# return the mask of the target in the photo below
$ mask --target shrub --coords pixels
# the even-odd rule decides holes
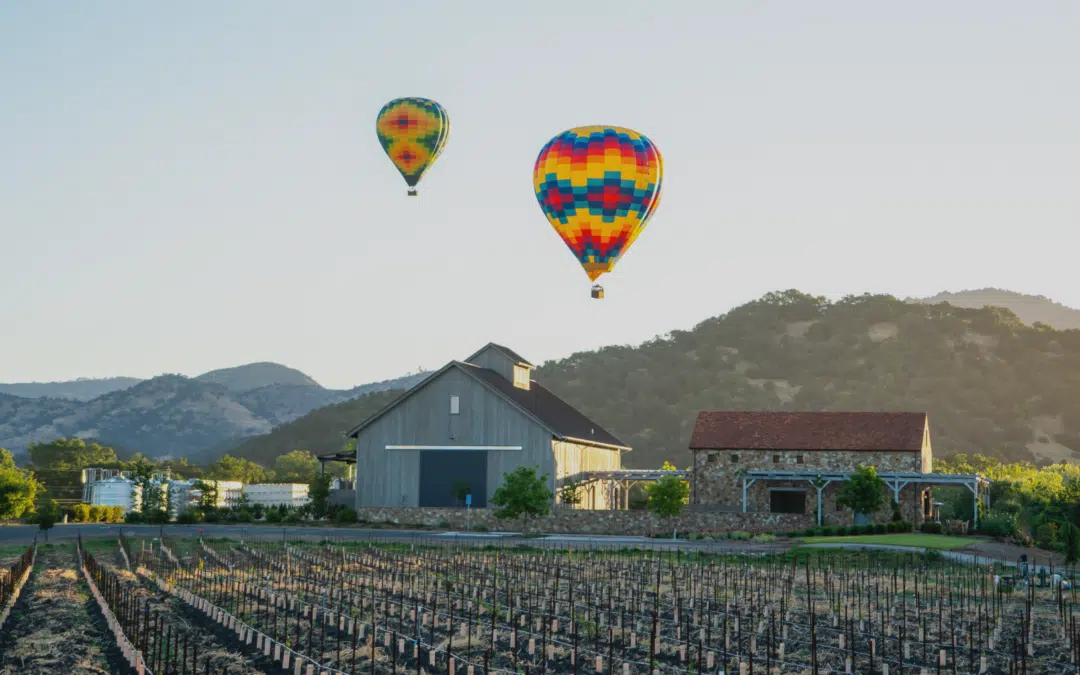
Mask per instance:
[[[292,510],[294,511],[290,511],[283,517],[282,522],[290,524],[300,523],[302,520],[301,511],[297,510]]]
[[[90,506],[86,504],[75,504],[72,508],[74,522],[83,523],[89,522],[90,514]]]
[[[203,510],[203,520],[207,523],[216,523],[221,522],[222,516],[219,510],[213,507],[208,507]]]
[[[898,521],[890,521],[886,526],[886,532],[892,534],[890,533],[895,533],[899,531],[898,528]]]
[[[129,511],[125,516],[125,522],[131,524],[140,524],[145,522],[145,518],[144,518],[142,513],[138,511]]]
[[[1057,524],[1053,522],[1045,522],[1037,528],[1035,536],[1037,543],[1040,548],[1051,550],[1056,549],[1058,542],[1058,534],[1059,528]]]
[[[335,513],[334,520],[337,524],[353,524],[357,522],[358,518],[357,513],[353,507],[342,507]]]
[[[940,522],[928,521],[922,524],[921,529],[922,533],[935,534],[941,534],[942,530],[942,526]]]
[[[191,510],[187,510],[178,515],[176,522],[179,524],[190,525],[198,523],[199,521],[197,514]]]
[[[451,528],[451,524],[447,520],[443,520],[438,523],[436,527],[439,529],[449,529]]]
[[[884,534],[887,530],[885,524],[881,523],[873,525],[874,533],[877,534]]]
[[[124,507],[120,506],[108,506],[106,512],[106,522],[113,523],[121,523],[124,519]]]
[[[153,524],[165,524],[169,522],[169,517],[166,511],[162,510],[153,510],[146,514],[145,513],[146,522]]]
[[[92,505],[89,509],[89,520],[86,522],[97,523],[102,522],[105,517],[105,507],[97,505]]]
[[[799,532],[795,530],[789,530],[784,533],[786,537],[795,537],[799,535]]]
[[[739,541],[750,540],[752,536],[749,532],[741,531],[730,532],[729,538],[733,540]]]
[[[238,522],[245,523],[250,523],[254,521],[254,517],[252,513],[247,508],[242,508],[236,512],[235,518]]]
[[[488,526],[482,524],[472,525],[472,531],[481,532],[488,532],[489,530]],[[701,536],[703,535],[699,535],[699,537]]]
[[[837,535],[837,528],[830,526],[826,526],[821,529],[822,536],[833,536]]]
[[[283,518],[282,512],[278,509],[273,507],[266,511],[265,518],[266,522],[271,523],[278,523],[282,522]]]
[[[771,543],[776,540],[776,536],[771,533],[762,533],[757,535],[753,538],[755,542],[766,543]]]
[[[979,523],[979,532],[994,537],[1002,537],[1015,536],[1018,532],[1017,521],[1014,515],[1005,513],[995,512],[984,518]]]

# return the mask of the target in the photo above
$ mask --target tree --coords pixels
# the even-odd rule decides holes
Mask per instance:
[[[0,448],[0,468],[15,468],[16,466],[12,453],[4,448]]]
[[[565,482],[559,491],[559,499],[560,503],[570,506],[574,506],[580,503],[582,498],[580,492],[583,486],[582,481],[573,480]]]
[[[329,511],[329,497],[330,493],[331,477],[325,474],[318,474],[313,477],[309,483],[309,503],[312,515],[316,519],[321,519],[327,515]]]
[[[207,481],[199,480],[193,484],[193,488],[200,492],[199,505],[200,510],[205,513],[211,511],[217,507],[218,499],[218,491],[217,482],[212,480]]]
[[[276,458],[274,465],[275,481],[283,483],[309,483],[319,471],[318,461],[309,450],[294,450]]]
[[[1061,532],[1065,547],[1066,563],[1073,564],[1080,562],[1080,529],[1074,523],[1064,522]]]
[[[500,519],[514,519],[520,517],[524,518],[527,530],[530,519],[549,514],[554,493],[547,487],[548,475],[538,476],[536,468],[522,466],[509,473],[505,473],[503,485],[497,488],[491,500],[492,505],[502,507],[493,514]]]
[[[61,438],[45,443],[31,443],[28,448],[32,465],[36,468],[62,470],[77,470],[89,467],[118,465],[119,461],[113,448],[102,446],[95,442],[88,444],[80,438]]]
[[[208,479],[231,481],[238,481],[248,484],[258,483],[266,481],[270,476],[265,468],[249,460],[235,457],[230,455],[225,455],[216,462],[210,465],[205,475]]]
[[[836,502],[838,506],[851,509],[856,514],[872,514],[881,508],[884,503],[885,481],[877,475],[876,469],[872,466],[865,465],[859,467],[851,476],[849,480],[843,482]]]
[[[680,515],[687,501],[689,494],[689,483],[677,476],[663,476],[656,483],[645,488],[648,500],[646,506],[647,510],[655,513],[662,518],[668,518]],[[665,460],[661,470],[670,471],[676,470],[675,466]]]
[[[54,500],[48,499],[43,501],[38,507],[36,517],[36,521],[40,529],[45,535],[46,541],[48,541],[48,530],[52,528],[59,516],[59,507]]]
[[[43,487],[31,472],[0,464],[0,520],[20,518],[25,514],[32,511],[35,503]]]

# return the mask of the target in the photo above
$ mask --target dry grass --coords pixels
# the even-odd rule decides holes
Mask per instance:
[[[32,580],[23,590],[27,603],[23,612],[13,613],[10,619],[10,641],[0,657],[0,673],[27,675],[62,673],[69,675],[108,674],[109,670],[101,648],[105,636],[99,633],[88,612],[89,594],[77,575],[72,553],[41,548]]]

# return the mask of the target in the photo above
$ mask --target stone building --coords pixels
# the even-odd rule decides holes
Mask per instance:
[[[751,513],[806,514],[809,521],[828,526],[891,520],[893,499],[899,503],[904,519],[918,525],[931,514],[930,484],[956,481],[932,476],[932,452],[927,413],[899,412],[761,412],[705,411],[698,414],[690,445],[694,458],[690,477],[692,509],[700,511],[738,511]],[[843,481],[861,465],[872,465],[887,483],[885,506],[877,513],[857,516],[835,504]]]

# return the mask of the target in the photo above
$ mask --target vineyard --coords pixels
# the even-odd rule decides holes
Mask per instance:
[[[1018,580],[1014,567],[953,562],[937,554],[817,551],[771,556],[723,556],[680,552],[614,551],[485,546],[476,547],[258,538],[241,541],[175,539],[121,539],[81,543],[69,557],[97,602],[120,665],[109,672],[191,675],[227,673],[482,675],[489,673],[627,675],[721,673],[845,673],[935,675],[978,673],[1075,675],[1080,672],[1077,590],[1060,571]],[[14,613],[0,632],[0,648],[19,621]],[[4,670],[0,672],[105,672],[68,670]],[[32,595],[33,576],[22,596]]]

